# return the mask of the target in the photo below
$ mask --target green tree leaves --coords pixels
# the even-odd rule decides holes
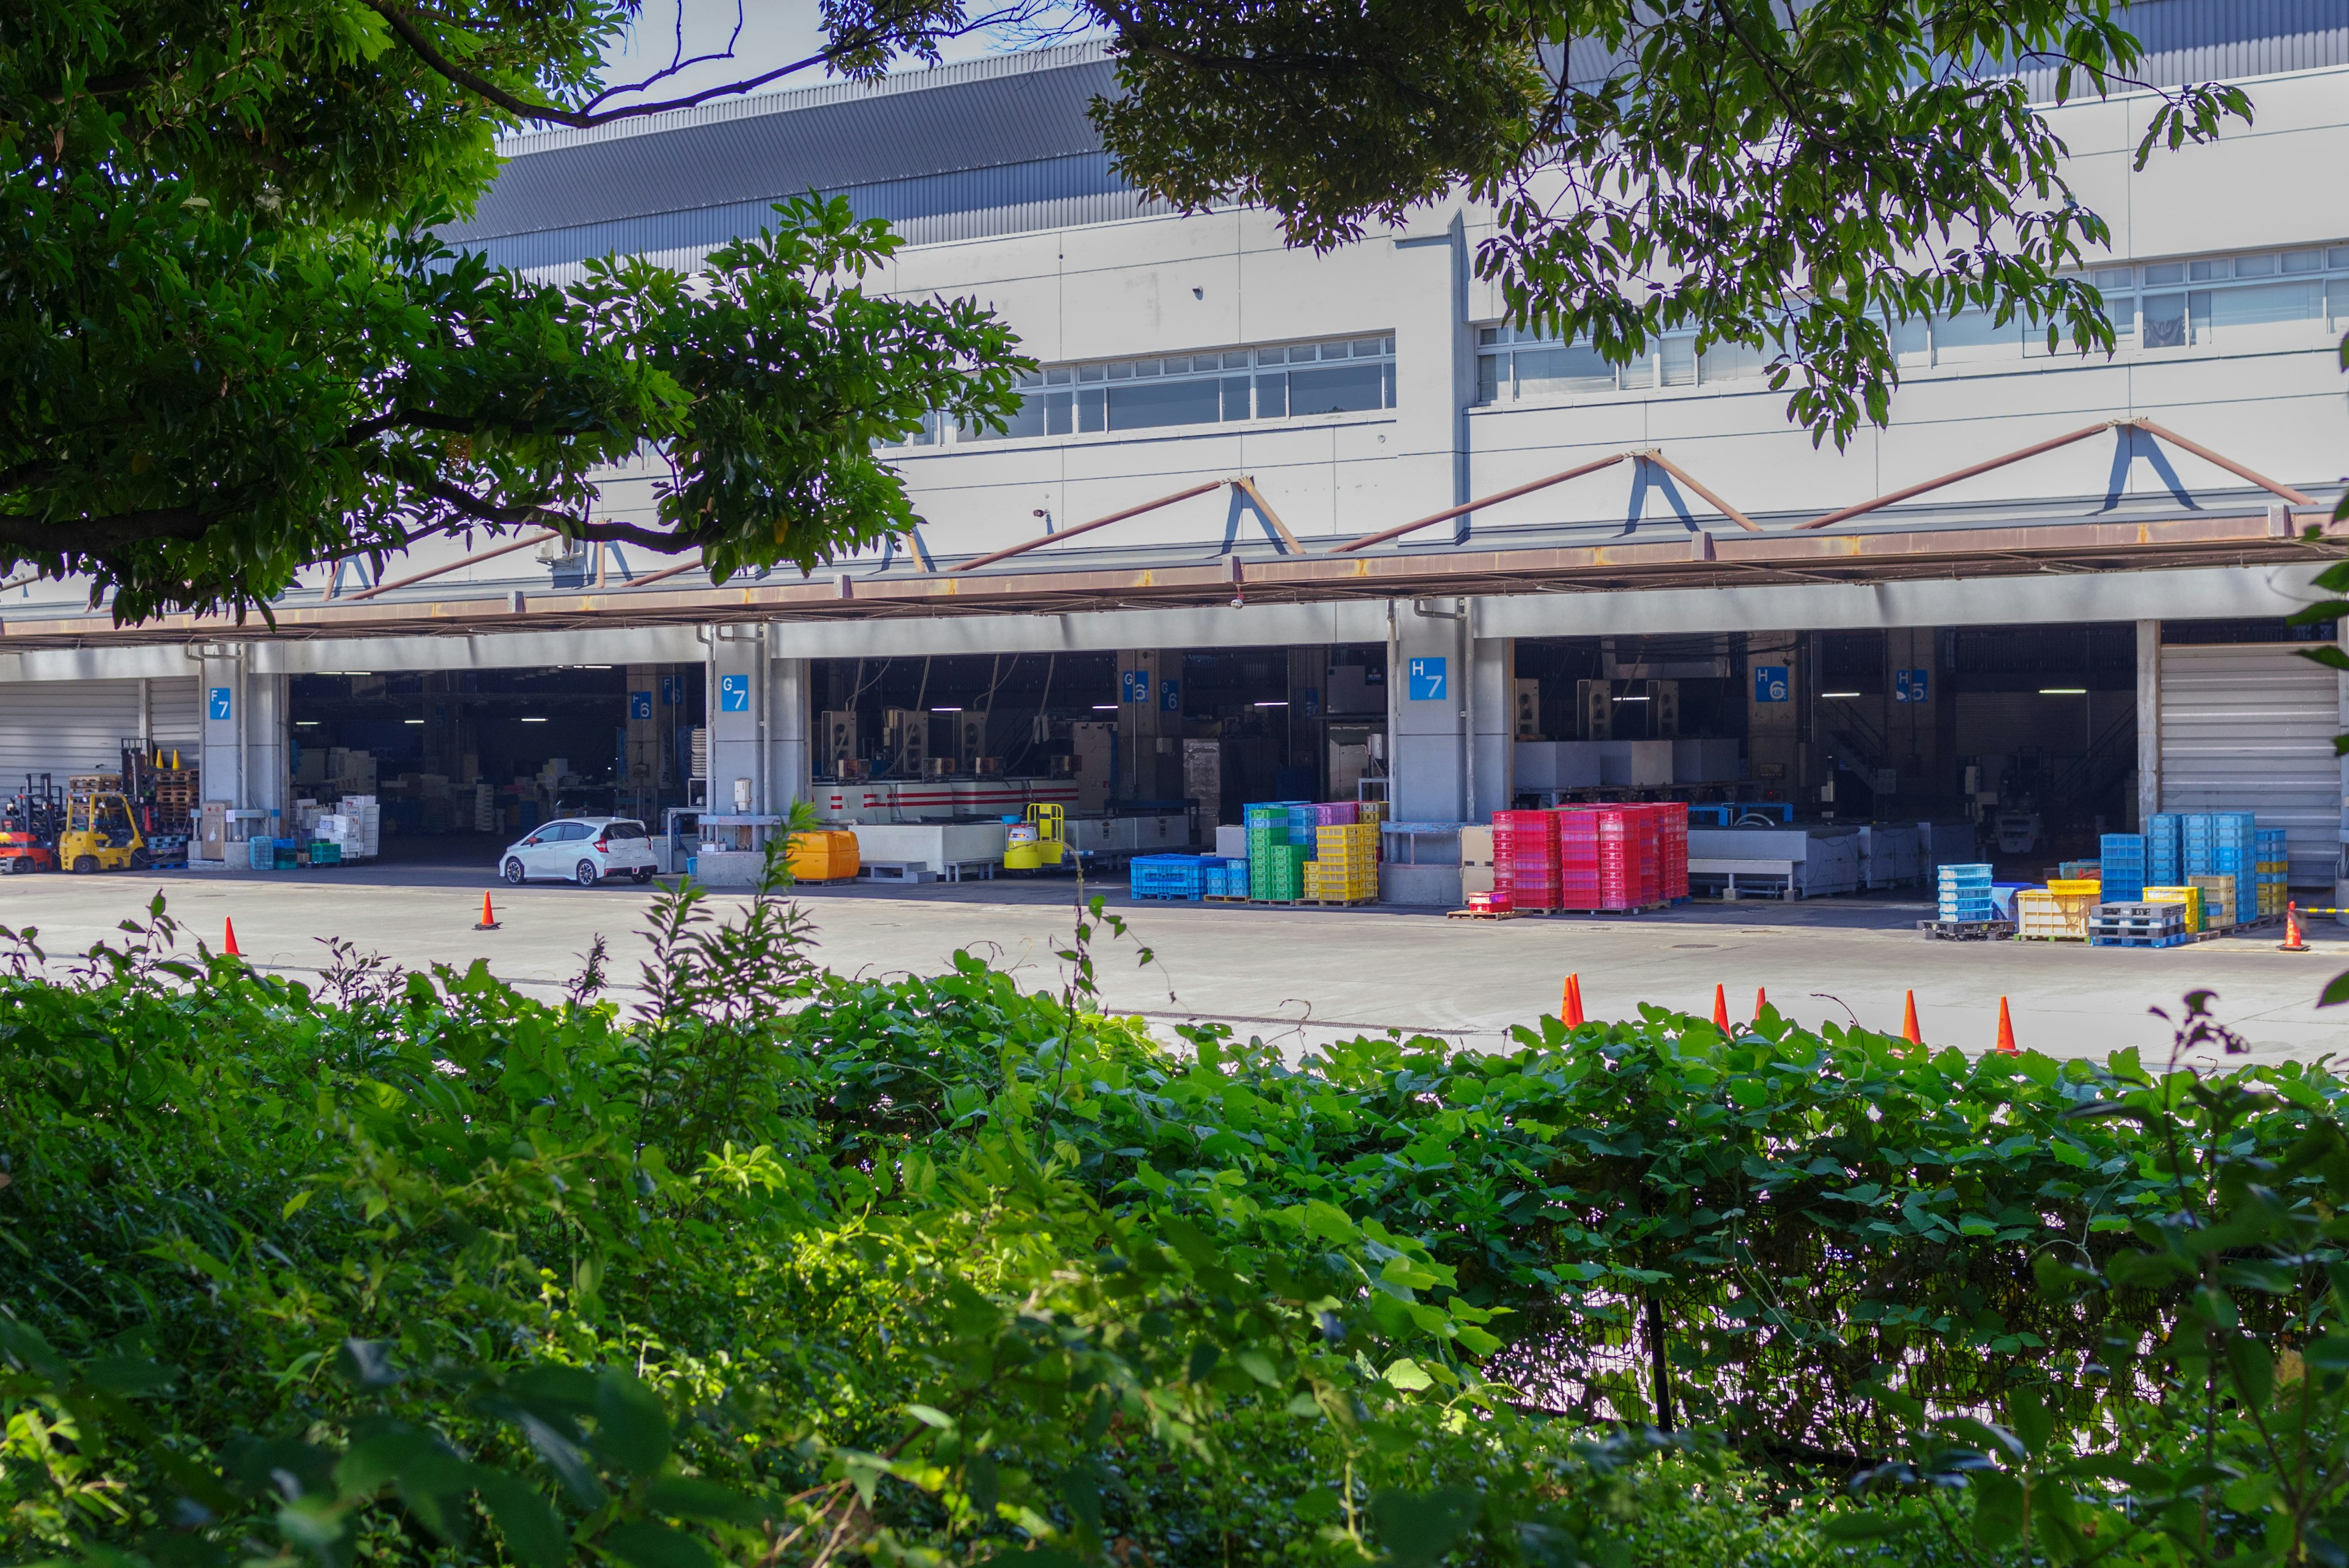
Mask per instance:
[[[1971,309],[2087,351],[2113,347],[2095,291],[2063,272],[2109,239],[2106,222],[2075,198],[2063,170],[2064,144],[2006,62],[2055,65],[2064,99],[2126,87],[2142,50],[2108,0],[1965,7],[1833,0],[1790,8],[1762,0],[1378,5],[1331,8],[1310,1],[1143,4],[1092,6],[1116,27],[1123,93],[1093,113],[1128,175],[1188,211],[1238,199],[1272,209],[1292,242],[1327,249],[1462,189],[1491,207],[1493,228],[1477,241],[1477,273],[1496,282],[1516,321],[1590,342],[1618,364],[1652,353],[1659,333],[1695,328],[1698,348],[1738,343],[1767,358],[1795,421],[1840,445],[1863,421],[1882,423],[1900,373],[1896,332]],[[2251,111],[2240,88],[2196,85],[2157,91],[2137,156],[2206,140]]]

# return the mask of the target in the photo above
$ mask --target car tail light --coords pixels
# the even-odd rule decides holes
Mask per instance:
[[[608,852],[610,846],[605,836],[598,835],[592,846],[600,852]]]

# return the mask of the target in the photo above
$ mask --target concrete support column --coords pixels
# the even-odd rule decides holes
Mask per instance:
[[[1787,800],[1801,799],[1802,774],[1801,715],[1806,698],[1802,653],[1806,639],[1796,633],[1746,633],[1748,727],[1747,754],[1753,787],[1766,794]],[[1784,684],[1767,671],[1785,670]]]
[[[664,783],[666,752],[661,701],[661,668],[647,664],[631,664],[626,667],[626,742],[621,784],[624,794],[643,796],[648,803]]]
[[[765,811],[760,792],[760,655],[765,644],[756,625],[713,626],[706,631],[712,652],[706,719],[709,733],[709,810],[717,815],[731,815],[737,810],[737,780],[747,781],[751,812]]]
[[[201,759],[202,800],[226,803],[233,808],[285,811],[288,805],[289,681],[287,676],[254,674],[239,651],[252,645],[230,645],[207,652],[201,661],[197,693],[202,709]]]
[[[812,661],[806,659],[777,659],[768,664],[769,746],[769,811],[778,815],[787,814],[792,804],[811,798],[812,714],[811,698]]]
[[[2143,618],[2136,622],[2137,786],[2138,822],[2141,829],[2146,818],[2161,811],[2162,780],[2160,714],[2160,621]]]
[[[1292,647],[1287,650],[1287,728],[1291,765],[1310,769],[1315,783],[1306,794],[1315,800],[1330,799],[1326,718],[1329,683],[1329,649],[1324,645]]]
[[[1166,680],[1175,680],[1179,702],[1182,665],[1179,649],[1127,649],[1118,653],[1118,719],[1113,798],[1124,800],[1179,800],[1184,794],[1181,713],[1166,707]]]
[[[1464,820],[1467,807],[1466,683],[1468,677],[1464,632],[1467,600],[1456,597],[1392,601],[1392,628],[1389,649],[1389,681],[1392,815],[1400,820],[1458,822]]]
[[[1515,639],[1475,637],[1473,640],[1469,711],[1473,718],[1474,745],[1472,775],[1475,786],[1464,820],[1482,824],[1494,811],[1510,809],[1514,797]]]

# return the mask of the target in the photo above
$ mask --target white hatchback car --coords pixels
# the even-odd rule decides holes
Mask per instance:
[[[579,817],[555,820],[539,827],[502,853],[501,873],[508,883],[517,885],[534,879],[570,880],[587,888],[605,877],[625,875],[640,885],[654,876],[657,864],[645,825],[630,818]]]

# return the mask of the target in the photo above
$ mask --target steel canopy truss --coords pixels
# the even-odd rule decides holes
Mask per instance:
[[[2308,496],[2222,456],[2142,417],[2100,422],[2042,441],[1795,524],[1796,530],[1813,530],[1826,527],[2114,430],[2137,429],[2199,457],[2298,506],[2315,504]]]

